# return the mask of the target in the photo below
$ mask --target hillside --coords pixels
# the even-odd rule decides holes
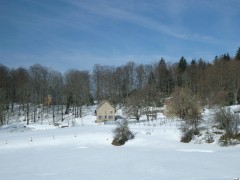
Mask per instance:
[[[134,179],[138,180],[171,179],[232,179],[240,176],[239,171],[240,166],[238,158],[240,155],[239,146],[225,147],[221,147],[215,142],[210,144],[197,141],[193,141],[187,144],[180,142],[179,121],[175,119],[168,119],[159,113],[159,119],[154,121],[130,124],[130,128],[136,135],[135,139],[126,143],[124,146],[116,147],[111,145],[112,137],[112,131],[116,126],[113,124],[94,124],[95,116],[91,115],[94,107],[87,112],[84,118],[75,120],[75,126],[70,128],[60,128],[46,123],[41,125],[34,124],[24,127],[20,122],[17,129],[15,125],[3,126],[0,130],[0,159],[1,179],[7,180],[44,179],[89,179],[110,180]],[[204,119],[211,115],[210,111],[205,111]]]

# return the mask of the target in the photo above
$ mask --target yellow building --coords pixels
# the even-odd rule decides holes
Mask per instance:
[[[107,100],[103,101],[98,105],[98,106],[96,110],[96,122],[110,121],[114,121],[115,119],[115,109],[113,105]]]

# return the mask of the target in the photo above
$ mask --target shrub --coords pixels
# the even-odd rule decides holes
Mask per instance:
[[[238,143],[238,137],[237,139],[239,133],[240,117],[239,115],[234,113],[230,108],[221,108],[216,112],[214,120],[217,124],[217,126],[218,128],[223,130],[224,132],[222,136],[221,136],[219,140],[219,144],[223,146],[233,145]]]
[[[173,97],[170,102],[168,107],[168,111],[172,114],[175,114],[187,124],[188,129],[195,129],[197,130],[201,122],[201,106],[200,102],[197,97],[193,94],[192,93],[191,89],[187,88],[178,88],[174,90]]]
[[[239,141],[240,141],[240,133],[236,135],[235,134],[233,138]]]
[[[216,112],[214,120],[215,120],[216,124],[217,123],[219,128],[224,130],[225,133],[223,137],[225,139],[230,139],[236,135],[238,134],[239,130],[240,119],[239,115],[235,114],[231,110],[230,108],[221,108]]]
[[[226,146],[231,145],[231,139],[227,134],[223,134],[219,139],[219,141],[218,141],[221,146]]]
[[[232,145],[240,144],[240,134],[237,134],[233,136],[229,137],[227,134],[223,134],[220,138],[219,140],[219,144],[223,146],[227,146]]]
[[[213,143],[214,141],[213,134],[211,132],[207,131],[205,135],[205,141],[208,143]]]
[[[188,123],[184,122],[181,126],[180,129],[182,133],[181,142],[185,143],[189,143],[192,139],[194,135],[199,135],[200,133],[198,129],[192,128],[191,127]]]
[[[182,134],[181,141],[181,142],[186,143],[188,143],[192,140],[193,134],[192,128],[191,130],[188,130]]]
[[[112,142],[113,145],[118,146],[124,145],[128,140],[134,139],[134,135],[130,130],[128,124],[129,123],[125,120],[121,120],[123,121],[118,122],[117,127],[113,130],[114,138]]]

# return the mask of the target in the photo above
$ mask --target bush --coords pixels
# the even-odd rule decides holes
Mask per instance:
[[[184,132],[181,138],[181,142],[186,143],[188,143],[192,140],[193,134],[192,128],[191,130],[186,130],[188,131]]]
[[[236,135],[235,134],[233,138],[239,141],[240,141],[240,133]]]
[[[218,141],[221,146],[226,146],[231,145],[231,139],[227,134],[223,134],[219,139],[219,141]]]
[[[124,145],[128,140],[134,139],[134,135],[130,130],[128,124],[129,123],[125,120],[120,121],[117,125],[117,127],[113,130],[114,138],[112,142],[113,145],[118,146]]]
[[[240,144],[240,134],[235,134],[237,135],[231,136],[231,137],[226,134],[224,134],[220,137],[219,142],[219,144],[223,146],[227,146],[232,145]]]
[[[198,129],[193,129],[188,123],[184,122],[184,124],[183,122],[180,129],[182,133],[181,142],[185,143],[189,143],[192,139],[194,135],[199,135],[200,133]]]
[[[207,131],[205,135],[205,141],[208,143],[213,143],[214,141],[213,134],[211,132]]]
[[[217,127],[222,130],[225,131],[219,139],[219,144],[223,146],[227,146],[237,144],[239,143],[238,137],[239,133],[240,117],[239,115],[234,113],[230,108],[221,108],[216,112],[215,117],[215,119],[214,119],[217,124]]]
[[[216,112],[215,117],[215,121],[218,125],[219,129],[223,129],[225,133],[224,134],[223,139],[230,139],[236,135],[238,134],[239,130],[240,119],[239,115],[235,114],[231,110],[230,108],[221,108]]]

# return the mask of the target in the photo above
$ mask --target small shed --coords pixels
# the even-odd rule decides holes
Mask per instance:
[[[113,105],[109,102],[111,101],[105,100],[101,102],[98,106],[96,110],[96,122],[112,121],[116,120],[115,119],[115,110],[114,105]]]

